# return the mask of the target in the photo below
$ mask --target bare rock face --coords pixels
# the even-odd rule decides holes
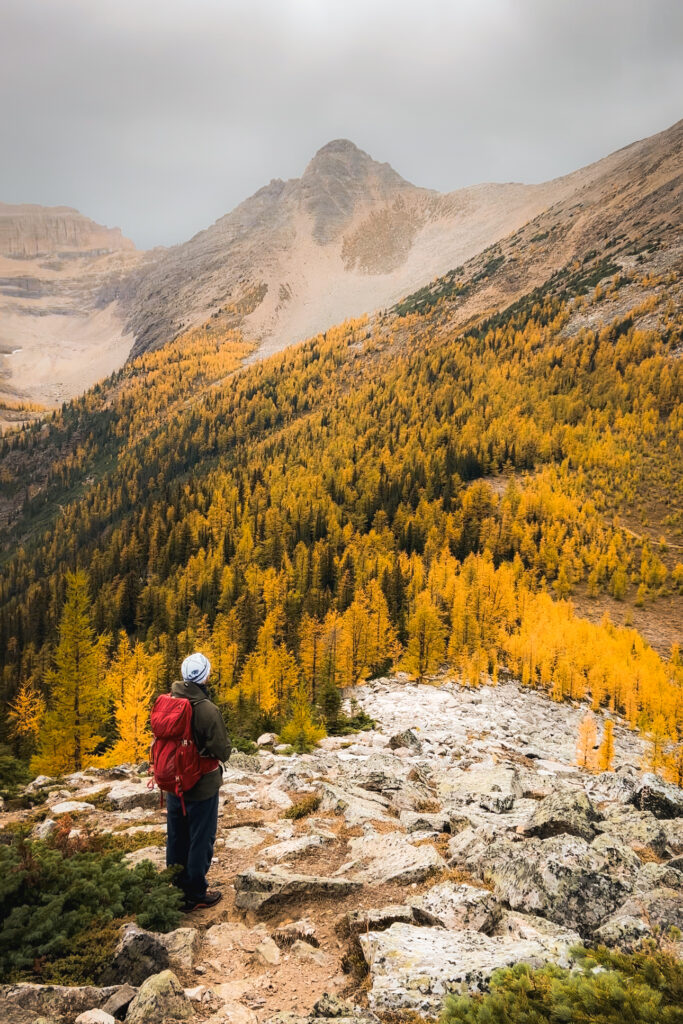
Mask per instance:
[[[45,207],[31,204],[15,205],[0,203],[0,255],[23,259],[43,255],[62,253],[98,253],[118,251],[132,251],[136,248],[131,241],[123,236],[119,228],[108,228],[98,224],[70,207]]]

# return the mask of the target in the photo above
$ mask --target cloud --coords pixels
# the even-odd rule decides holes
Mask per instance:
[[[317,148],[333,137],[348,137],[416,183],[446,191],[482,180],[538,181],[564,173],[676,121],[683,78],[679,47],[683,9],[676,0],[425,0],[116,0],[4,0],[0,53],[0,126],[4,158],[0,167],[0,199],[10,202],[66,203],[105,223],[117,224],[141,246],[179,242],[222,215],[272,177],[298,176]]]

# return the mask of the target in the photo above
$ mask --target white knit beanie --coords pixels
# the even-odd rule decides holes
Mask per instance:
[[[182,677],[185,682],[190,682],[199,685],[203,685],[209,677],[211,670],[211,666],[209,661],[203,653],[195,652],[184,659],[181,668]]]

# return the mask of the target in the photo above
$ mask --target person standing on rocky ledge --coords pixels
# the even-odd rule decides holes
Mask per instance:
[[[222,762],[228,761],[231,745],[221,712],[210,699],[206,688],[212,667],[204,654],[194,653],[185,658],[181,667],[182,680],[172,683],[171,694],[164,694],[157,698],[151,716],[153,739],[151,766],[158,787],[166,793],[167,821],[166,864],[182,868],[174,880],[184,893],[183,909],[187,912],[215,905],[223,897],[219,890],[208,890],[206,877],[211,864],[217,828],[219,794],[222,778]]]

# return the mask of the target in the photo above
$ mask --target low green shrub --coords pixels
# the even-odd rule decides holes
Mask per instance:
[[[321,802],[321,797],[316,794],[311,794],[305,796],[283,812],[283,817],[290,820],[298,820],[318,810]]]
[[[588,1024],[683,1024],[683,966],[674,956],[653,944],[635,953],[627,954],[602,947],[596,950],[577,949],[578,969],[571,971],[550,964],[536,971],[523,963],[495,972],[491,980],[490,991],[482,996],[448,997],[441,1019],[442,1024]]]
[[[103,931],[112,938],[114,922],[135,918],[141,927],[167,932],[180,922],[181,893],[170,884],[171,875],[166,872],[158,873],[148,861],[129,869],[122,862],[123,853],[75,852],[56,848],[45,842],[31,841],[22,833],[12,835],[10,842],[0,848],[0,980],[13,980],[19,977],[49,977],[72,982],[97,981],[98,963],[107,961],[100,955],[101,947],[111,945],[103,941]]]

